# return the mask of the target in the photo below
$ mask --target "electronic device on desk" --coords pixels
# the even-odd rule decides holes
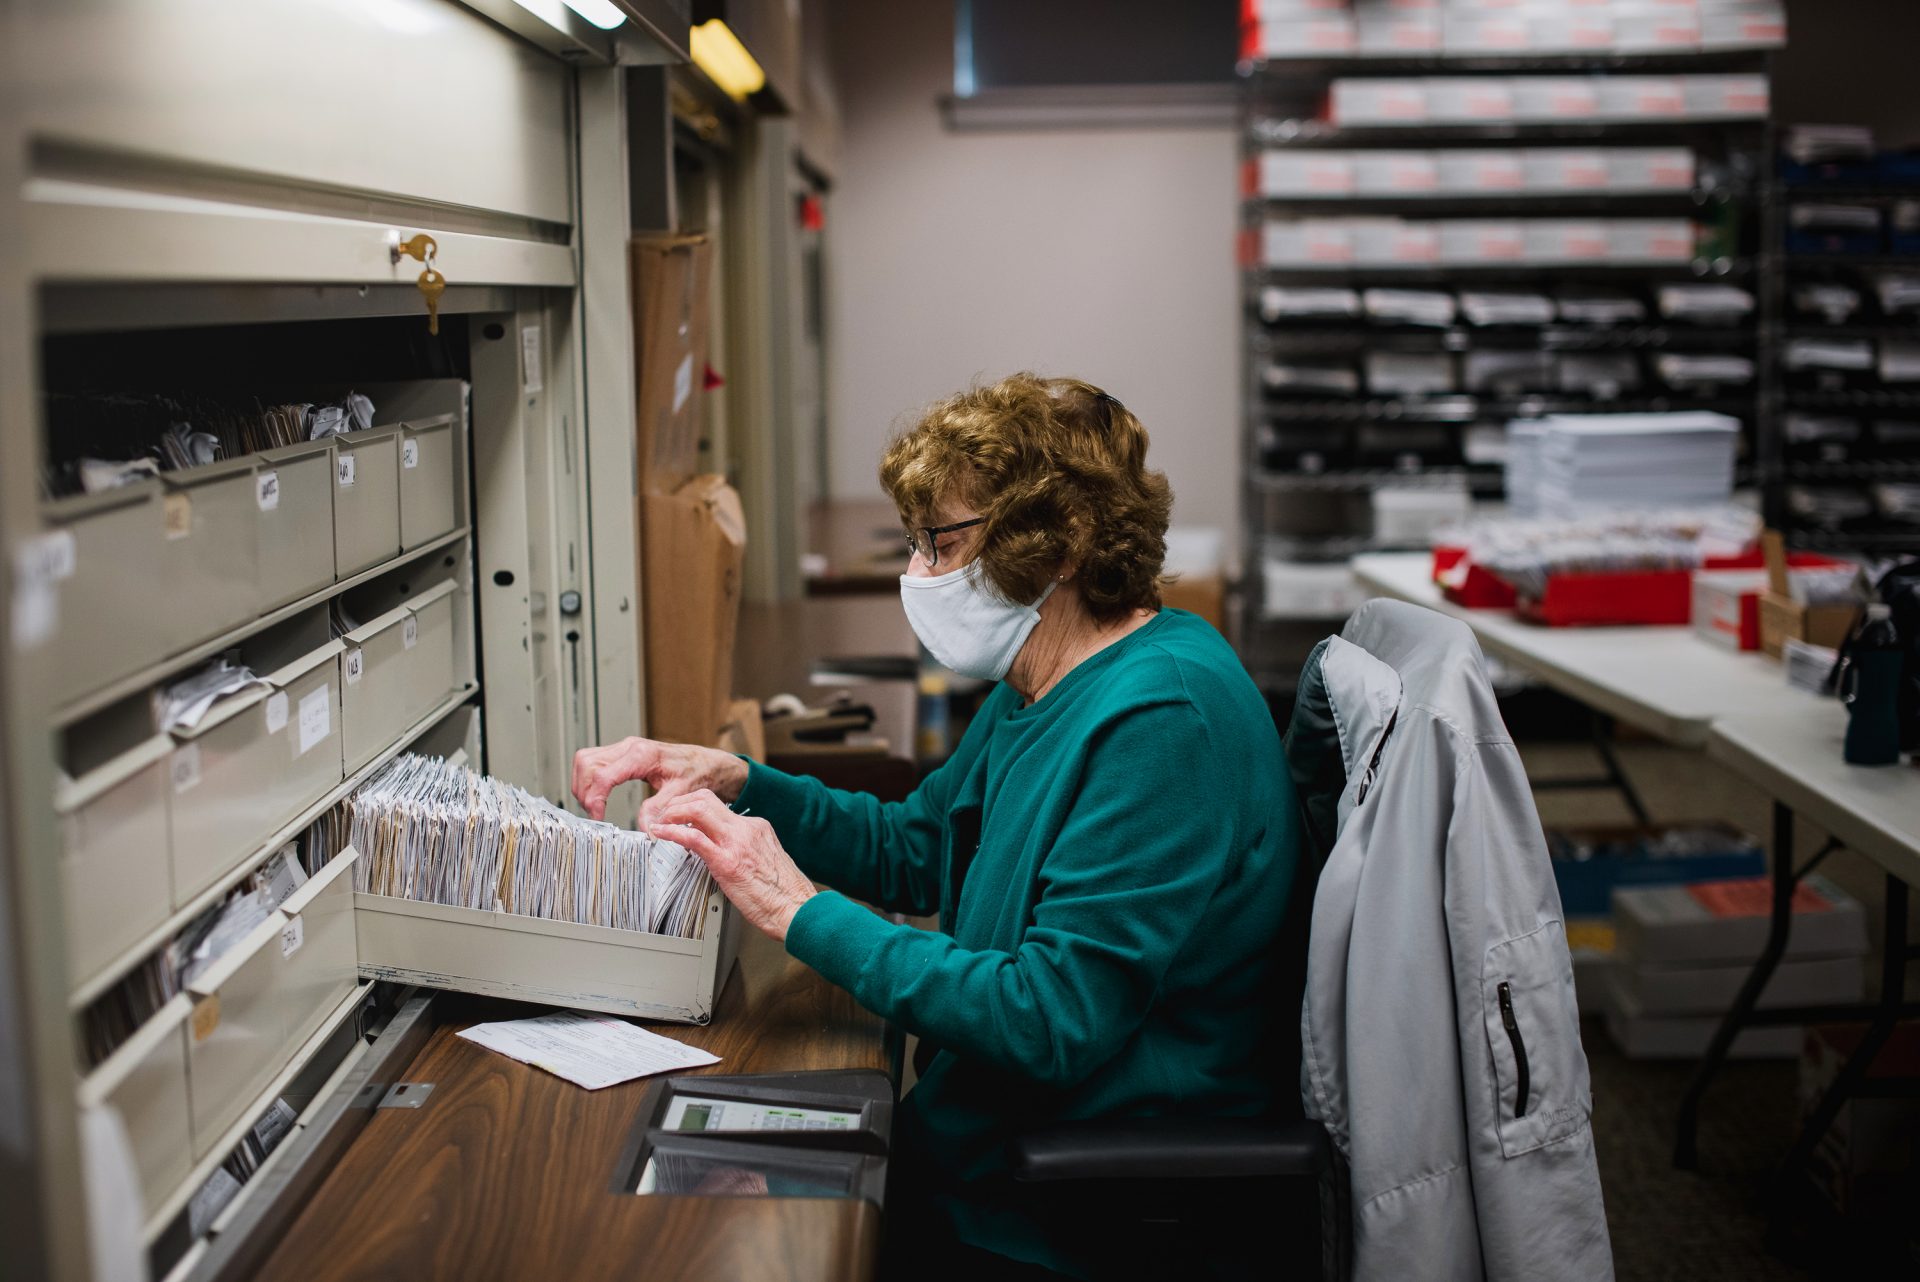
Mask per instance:
[[[883,1204],[893,1105],[892,1083],[876,1069],[662,1079],[649,1088],[633,1133],[616,1168],[615,1191],[648,1196],[724,1196],[858,1198]]]
[[[863,755],[885,755],[889,745],[883,740],[874,740],[870,734],[877,718],[874,707],[840,697],[822,707],[795,707],[798,701],[781,696],[768,704],[763,724],[768,757],[807,753],[839,753]],[[851,735],[861,735],[861,739],[849,741]]]

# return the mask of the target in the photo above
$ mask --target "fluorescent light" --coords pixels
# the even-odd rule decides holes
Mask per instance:
[[[609,30],[616,28],[624,23],[626,16],[611,0],[563,0],[568,7],[598,28]]]
[[[690,41],[692,60],[721,90],[737,101],[742,101],[765,86],[766,78],[762,68],[723,20],[715,18],[692,28]]]

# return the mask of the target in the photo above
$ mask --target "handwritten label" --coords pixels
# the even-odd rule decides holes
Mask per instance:
[[[529,394],[540,392],[543,388],[542,361],[542,335],[540,326],[524,326],[521,335],[521,349],[523,392]]]
[[[283,959],[291,957],[304,943],[304,917],[294,916],[282,930],[280,937],[281,952]]]
[[[417,439],[409,438],[402,441],[401,452],[402,465],[404,469],[413,469],[418,466],[419,458],[419,444]]]
[[[201,758],[199,745],[194,742],[177,746],[172,754],[170,770],[173,787],[175,794],[182,794],[197,786],[201,781]]]
[[[343,452],[337,459],[336,468],[337,483],[340,488],[350,487],[355,483],[357,472],[357,459],[355,455]]]
[[[66,580],[74,574],[76,566],[76,542],[71,530],[57,530],[25,541],[18,545],[15,555],[15,570],[17,577],[50,584]]]
[[[266,730],[269,735],[278,733],[285,728],[289,720],[289,697],[283,690],[270,695],[265,704],[265,716]]]
[[[190,536],[192,531],[192,502],[190,496],[184,493],[170,493],[163,498],[163,523],[166,539],[179,540]]]
[[[280,498],[280,487],[277,471],[263,471],[256,475],[256,499],[259,510],[263,512],[277,510]]]
[[[331,687],[326,684],[302,697],[299,707],[298,740],[297,755],[303,755],[328,737],[330,730]],[[352,651],[352,657],[357,660],[360,652]]]
[[[198,1000],[193,1007],[190,1022],[194,1042],[205,1041],[219,1026],[221,1013],[219,995],[215,993]]]
[[[345,681],[347,685],[355,685],[360,681],[363,671],[363,652],[358,649],[348,650],[345,657],[344,664]]]
[[[403,622],[402,636],[404,649],[411,650],[416,646],[418,639],[418,617],[410,613],[406,617]]]

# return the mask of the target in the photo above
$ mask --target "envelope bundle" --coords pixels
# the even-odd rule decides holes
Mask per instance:
[[[703,863],[679,845],[576,816],[517,787],[438,758],[403,755],[374,777],[350,799],[350,840],[361,856],[355,871],[356,889],[365,893],[686,938],[699,938],[711,879]]]

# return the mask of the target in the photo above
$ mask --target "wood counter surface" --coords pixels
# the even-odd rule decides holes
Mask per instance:
[[[258,1277],[289,1282],[381,1279],[432,1282],[437,1279],[618,1279],[629,1282],[723,1279],[813,1280],[870,1278],[879,1241],[880,1212],[864,1201],[751,1198],[649,1198],[614,1192],[615,1169],[650,1078],[591,1092],[454,1036],[473,1022],[533,1015],[537,1008],[447,994],[450,1011],[404,1077],[435,1088],[424,1107],[378,1109],[272,1253]],[[721,1056],[721,1064],[689,1072],[726,1074],[857,1068],[890,1069],[884,1024],[757,932],[744,930],[738,963],[708,1027],[649,1023],[653,1030]]]

